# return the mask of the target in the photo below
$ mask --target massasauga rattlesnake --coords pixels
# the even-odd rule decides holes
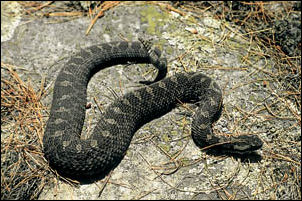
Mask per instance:
[[[141,40],[136,42],[114,42],[97,45],[84,49],[70,59],[60,72],[55,82],[53,98],[49,119],[46,126],[43,142],[45,156],[51,166],[61,173],[71,177],[83,177],[106,173],[115,167],[123,158],[134,134],[142,125],[169,112],[180,103],[195,103],[198,107],[193,117],[192,128],[192,137],[196,145],[203,147],[216,144],[213,148],[228,152],[245,153],[259,149],[262,145],[262,141],[256,136],[222,137],[213,135],[211,126],[219,117],[222,109],[222,94],[220,88],[212,79],[201,73],[182,73],[163,79],[167,73],[166,59],[161,57],[161,53],[157,48],[153,48],[149,42]],[[158,70],[158,75],[154,81],[139,89],[131,92],[118,99],[109,106],[98,122],[89,138],[85,140],[80,139],[85,116],[85,110],[88,82],[95,73],[104,68],[119,64],[125,64],[130,62],[135,63],[152,63]]]

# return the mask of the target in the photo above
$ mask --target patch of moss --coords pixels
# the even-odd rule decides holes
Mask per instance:
[[[168,14],[163,12],[160,12],[156,7],[152,6],[146,6],[145,9],[142,9],[141,14],[141,21],[146,23],[148,24],[147,33],[153,35],[161,35],[161,30],[157,27],[161,27],[164,26],[169,18]]]

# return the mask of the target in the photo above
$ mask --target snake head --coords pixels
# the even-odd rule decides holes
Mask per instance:
[[[229,153],[242,154],[248,154],[259,149],[263,146],[263,143],[258,136],[254,135],[241,135],[243,136],[233,137],[224,144],[222,146],[225,151]]]

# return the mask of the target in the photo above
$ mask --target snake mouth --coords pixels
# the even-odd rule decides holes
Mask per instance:
[[[262,148],[263,144],[263,143],[258,136],[252,135],[254,136],[242,136],[238,137],[241,138],[245,139],[241,141],[240,140],[232,145],[232,149],[226,149],[226,151],[228,151],[232,153],[244,155],[252,153],[261,148]]]
[[[216,137],[212,137],[212,139],[216,139],[217,143],[207,144],[202,144],[201,146],[199,141],[199,147],[210,153],[214,153],[215,155],[219,153],[221,154],[234,155],[247,155],[255,153],[258,149],[262,148],[263,144],[263,143],[258,136],[254,135],[242,135],[244,136],[233,137],[230,139],[221,137],[221,138]]]
[[[231,150],[229,145],[226,149],[226,146],[218,145],[217,146],[213,145],[213,147],[205,150],[208,154],[219,155],[224,155],[237,156],[241,157],[240,156],[252,155],[257,153],[256,151],[262,147],[262,143],[261,145],[253,146],[248,145],[244,146],[240,146],[232,144],[231,147],[233,147]],[[224,145],[226,145],[225,143]]]

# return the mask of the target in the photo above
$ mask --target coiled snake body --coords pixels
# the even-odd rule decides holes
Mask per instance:
[[[153,48],[150,44],[141,40],[136,42],[116,42],[100,44],[82,50],[71,58],[59,73],[55,83],[52,105],[43,140],[45,158],[49,161],[50,165],[61,173],[71,177],[83,177],[106,173],[115,167],[123,158],[134,134],[142,125],[171,111],[177,104],[187,102],[196,103],[198,107],[193,117],[192,128],[192,137],[195,143],[200,147],[218,144],[215,148],[229,152],[240,153],[250,152],[260,148],[263,144],[257,136],[242,136],[229,138],[213,135],[211,126],[220,116],[222,105],[222,95],[218,85],[212,79],[201,73],[182,73],[163,79],[167,73],[166,59],[161,57],[161,53],[157,48]],[[152,63],[158,70],[158,75],[153,84],[147,85],[126,95],[112,103],[101,117],[89,138],[84,140],[80,139],[82,129],[85,117],[85,109],[88,83],[91,77],[98,71],[107,67],[128,62],[143,63]]]

